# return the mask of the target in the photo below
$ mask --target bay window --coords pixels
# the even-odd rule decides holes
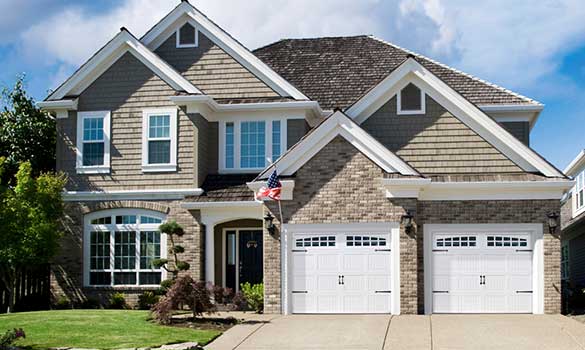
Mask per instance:
[[[574,216],[578,215],[585,210],[585,200],[584,196],[585,192],[585,170],[575,177],[575,183],[576,181],[574,192]]]
[[[157,172],[176,171],[177,145],[177,109],[148,109],[143,112],[143,149],[142,166],[143,172]]]
[[[77,172],[87,174],[109,173],[110,169],[110,111],[93,111],[91,112],[79,112],[77,118]]]
[[[275,161],[283,154],[286,149],[286,119],[278,119],[274,120],[269,119],[265,120],[238,120],[234,121],[220,122],[220,146],[219,169],[223,172],[254,172],[262,170],[270,163]]]
[[[92,286],[134,286],[138,285],[157,286],[164,278],[164,270],[153,266],[153,260],[166,257],[166,237],[159,232],[158,227],[165,219],[160,213],[143,210],[133,210],[117,209],[119,210],[104,211],[91,214],[86,217],[84,234],[85,264],[85,285]]]

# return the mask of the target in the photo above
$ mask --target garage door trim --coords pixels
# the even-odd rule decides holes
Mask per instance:
[[[434,234],[440,233],[463,233],[467,232],[482,233],[496,233],[500,232],[513,233],[530,233],[532,245],[528,249],[533,249],[532,267],[533,295],[532,310],[533,314],[544,314],[544,259],[543,224],[424,224],[424,272],[425,314],[431,314],[433,309],[432,273],[433,269],[432,263],[433,241]]]
[[[282,310],[283,314],[290,314],[292,311],[292,304],[290,298],[291,292],[290,287],[292,286],[291,279],[292,273],[289,273],[291,266],[291,250],[294,249],[293,238],[296,233],[313,233],[317,234],[338,233],[359,233],[382,234],[390,234],[391,243],[390,248],[392,252],[392,279],[391,308],[392,314],[396,315],[400,314],[400,224],[397,222],[386,222],[382,223],[363,223],[333,224],[287,224],[283,225],[283,237],[281,237],[281,269],[282,273],[281,284],[281,290]]]

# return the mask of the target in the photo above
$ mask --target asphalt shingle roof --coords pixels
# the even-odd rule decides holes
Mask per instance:
[[[255,174],[211,174],[206,177],[201,187],[204,191],[203,195],[187,199],[190,201],[200,202],[227,201],[254,201],[254,192],[247,187],[246,183],[251,181],[255,178]]]
[[[473,103],[480,105],[509,104],[538,104],[538,102],[464,73],[399,47],[370,36],[356,36],[307,39],[286,39],[255,50],[254,54],[310,98],[319,102],[324,109],[340,108],[345,109],[355,102],[406,60],[409,55],[414,55],[420,63]]]

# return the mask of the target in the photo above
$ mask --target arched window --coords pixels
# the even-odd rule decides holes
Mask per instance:
[[[84,239],[84,284],[88,286],[157,286],[165,276],[164,270],[153,266],[152,261],[159,258],[166,258],[166,235],[160,233],[158,228],[166,219],[164,214],[153,211],[137,209],[116,209],[92,213],[85,216]]]

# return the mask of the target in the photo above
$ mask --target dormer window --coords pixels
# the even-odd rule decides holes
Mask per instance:
[[[176,37],[177,38],[176,45],[177,48],[190,48],[198,46],[198,30],[190,24],[187,23],[177,30]]]
[[[425,95],[423,91],[415,85],[410,83],[398,92],[397,99],[397,114],[425,114]]]

